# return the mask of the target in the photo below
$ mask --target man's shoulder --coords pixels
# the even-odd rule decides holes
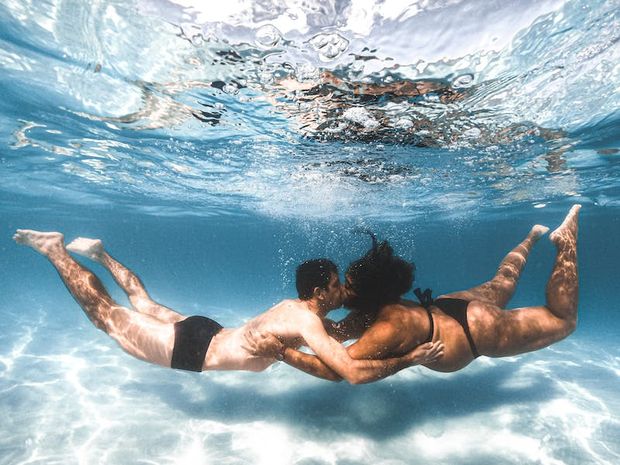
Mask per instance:
[[[316,314],[309,310],[307,303],[299,299],[284,299],[272,308],[277,308],[284,313],[280,313],[280,317],[290,321],[294,321],[298,324],[308,324],[314,320],[320,321],[320,318]]]
[[[294,310],[298,309],[302,310],[307,308],[306,307],[302,300],[296,299],[284,299],[275,305],[274,307],[289,309],[294,309]]]
[[[313,314],[313,313],[309,311],[307,303],[299,299],[284,299],[272,308],[277,308],[293,313],[298,313],[304,314],[308,313]]]

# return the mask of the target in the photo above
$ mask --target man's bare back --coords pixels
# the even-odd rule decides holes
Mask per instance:
[[[278,344],[270,341],[272,335],[276,335],[282,344],[288,347],[298,348],[306,343],[302,334],[309,321],[315,320],[314,325],[323,325],[317,315],[311,311],[306,302],[296,299],[291,299],[283,301],[249,321],[244,325],[238,328],[225,328],[213,338],[205,359],[204,370],[238,370],[261,371],[272,365],[275,361],[274,356],[258,356],[254,353],[264,350],[271,351],[275,354],[280,349]],[[265,344],[272,344],[266,349],[261,347]]]

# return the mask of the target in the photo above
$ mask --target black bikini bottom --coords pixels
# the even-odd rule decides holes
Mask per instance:
[[[469,343],[471,351],[475,358],[480,357],[470,331],[467,319],[467,309],[469,301],[461,299],[451,298],[441,298],[433,301],[433,305],[441,309],[444,313],[453,318],[461,325]]]

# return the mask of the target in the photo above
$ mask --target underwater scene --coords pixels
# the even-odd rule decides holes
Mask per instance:
[[[241,464],[298,465],[503,464],[620,464],[620,333],[618,296],[620,252],[620,8],[615,0],[409,0],[231,0],[222,3],[193,0],[2,0],[0,12],[0,464]],[[434,296],[472,288],[494,277],[501,260],[538,224],[557,229],[574,204],[580,204],[578,242],[578,296],[576,330],[547,347],[510,357],[481,356],[457,371],[443,372],[416,365],[374,383],[329,382],[277,361],[262,371],[206,370],[201,373],[167,368],[134,358],[89,320],[46,257],[12,240],[17,229],[62,232],[67,243],[78,237],[101,239],[107,251],[138,276],[154,300],[182,314],[207,316],[227,328],[241,327],[282,300],[296,298],[295,267],[311,258],[329,258],[338,264],[341,282],[349,265],[372,247],[367,230],[388,241],[397,255],[415,264],[415,288],[431,288]],[[532,249],[509,308],[543,306],[557,251],[547,233]],[[130,308],[130,300],[102,264],[73,255],[99,277],[115,302]],[[341,307],[328,315],[335,321],[349,312]]]

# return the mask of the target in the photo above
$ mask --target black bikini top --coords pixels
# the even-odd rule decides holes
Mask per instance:
[[[432,291],[429,287],[422,292],[420,288],[414,289],[414,293],[419,300],[421,306],[426,309],[429,320],[429,324],[430,326],[429,333],[426,339],[423,343],[427,343],[432,341],[434,333],[434,322],[430,308],[433,304],[434,301],[432,297]]]

